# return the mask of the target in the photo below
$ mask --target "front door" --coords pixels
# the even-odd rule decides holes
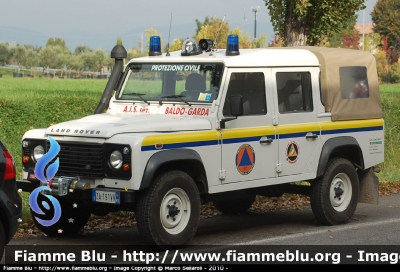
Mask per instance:
[[[224,105],[220,108],[219,119],[231,117],[230,110],[230,96],[235,95],[241,95],[243,99],[243,104],[244,114],[236,119],[225,123],[227,128],[221,129],[222,147],[222,157],[220,178],[223,184],[230,183],[238,183],[238,188],[245,188],[263,184],[267,185],[267,182],[273,182],[275,177],[276,152],[278,144],[276,138],[276,128],[272,125],[273,109],[273,103],[271,95],[266,95],[271,93],[270,85],[265,85],[270,79],[270,69],[261,70],[259,69],[246,69],[246,73],[241,69],[230,69],[224,85],[224,90],[225,96],[221,103]],[[250,181],[256,181],[256,183],[249,184]]]

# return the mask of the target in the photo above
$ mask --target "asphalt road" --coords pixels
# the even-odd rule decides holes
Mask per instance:
[[[400,193],[390,196],[380,197],[378,205],[363,204],[359,203],[356,211],[350,222],[344,225],[332,226],[320,226],[315,220],[310,207],[300,210],[275,211],[234,216],[220,215],[207,219],[201,219],[197,233],[192,242],[192,246],[182,251],[189,251],[198,250],[211,252],[230,248],[262,245],[271,246],[289,246],[320,245],[337,247],[342,246],[359,245],[400,246]],[[145,246],[139,247],[145,243],[138,232],[136,227],[131,228],[117,228],[98,231],[91,233],[80,234],[73,237],[30,237],[13,239],[6,248],[6,255],[18,248],[29,249],[39,249],[45,245],[53,245],[45,250],[54,251],[62,249],[73,248],[77,250],[87,247],[100,249],[105,248],[117,253],[124,248],[129,249],[136,246],[145,252],[152,250]]]

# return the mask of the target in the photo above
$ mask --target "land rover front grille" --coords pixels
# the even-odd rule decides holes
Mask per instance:
[[[103,162],[104,148],[104,144],[90,144],[86,143],[82,144],[78,143],[72,143],[58,142],[60,146],[60,151],[57,156],[59,159],[59,168],[56,175],[59,176],[75,176],[91,178],[103,178],[104,176]],[[47,150],[49,150],[50,146],[49,142],[47,142]]]

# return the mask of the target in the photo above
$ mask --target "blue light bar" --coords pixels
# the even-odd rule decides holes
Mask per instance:
[[[238,35],[234,34],[229,34],[227,38],[226,55],[229,56],[233,56],[238,55],[240,54],[239,50],[239,46]]]
[[[152,36],[151,35],[149,45],[150,43],[149,50],[149,56],[158,56],[162,54],[161,50],[161,46],[160,37],[158,36]]]

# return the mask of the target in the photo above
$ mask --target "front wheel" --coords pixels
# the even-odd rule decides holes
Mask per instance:
[[[200,199],[198,190],[196,185],[192,178],[184,172],[180,171],[170,171],[159,176],[147,191],[143,192],[139,197],[136,210],[138,231],[149,244],[157,246],[161,248],[168,248],[168,246],[182,246],[188,244],[193,237],[197,229],[200,218]]]
[[[324,225],[333,225],[346,223],[353,215],[357,206],[359,193],[359,180],[355,169],[351,162],[343,158],[333,158],[328,164],[325,174],[321,177],[312,183],[310,199],[312,211],[317,220]]]
[[[54,210],[54,206],[48,209],[46,208],[53,205],[48,202],[48,198],[41,194],[38,194],[38,204],[44,214],[38,214],[31,209],[31,215],[34,222],[37,228],[47,236],[67,236],[77,234],[85,225],[89,219],[91,214],[90,210],[83,204],[72,201],[62,198],[57,198],[60,205],[61,211],[61,215],[58,221],[53,224],[49,226],[45,226],[38,221],[38,219],[47,221],[52,219],[53,213],[47,214],[50,210]],[[43,205],[43,202],[47,202],[47,205]]]

